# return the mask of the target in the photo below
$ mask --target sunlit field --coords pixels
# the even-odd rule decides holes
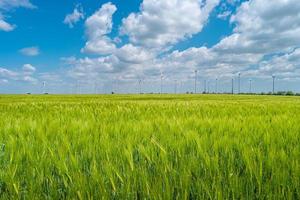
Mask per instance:
[[[300,199],[300,98],[295,97],[209,95],[162,95],[52,96],[0,96],[0,199]]]

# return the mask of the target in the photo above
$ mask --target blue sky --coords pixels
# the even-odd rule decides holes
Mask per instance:
[[[49,70],[58,65],[59,58],[64,56],[66,57],[72,55],[81,56],[80,51],[85,42],[84,35],[84,21],[82,20],[71,30],[63,21],[67,13],[71,13],[77,4],[85,8],[84,12],[88,16],[93,14],[103,4],[107,3],[107,1],[96,1],[92,0],[78,1],[49,1],[36,0],[30,2],[37,7],[36,9],[16,8],[10,12],[7,12],[9,22],[18,26],[14,31],[8,32],[0,31],[0,38],[1,45],[0,52],[0,58],[3,62],[2,65],[10,65],[18,67],[25,62],[34,62],[37,64],[42,64],[44,70]],[[128,2],[119,0],[120,1],[111,1],[119,6],[121,10],[114,16],[114,20],[118,21],[115,28],[121,23],[121,19],[133,11],[138,9],[139,5],[138,1],[131,1],[136,2],[133,8],[127,6]],[[41,55],[35,58],[31,58],[29,59],[22,55],[17,53],[18,50],[29,46],[38,46],[41,50]],[[117,34],[117,30],[115,30],[115,34]]]
[[[276,90],[292,90],[300,93],[300,63],[300,22],[300,4],[295,0],[278,0],[274,1],[254,0],[185,0],[115,0],[107,1],[101,0],[53,1],[31,0],[0,0],[0,93],[39,93],[43,91],[43,82],[46,82],[46,90],[51,93],[108,93],[112,91],[126,93],[138,92],[138,81],[142,81],[143,92],[159,92],[161,75],[163,76],[163,92],[173,92],[177,82],[177,92],[193,91],[194,70],[198,70],[198,91],[204,91],[204,81],[209,82],[211,92],[218,86],[218,92],[229,92],[231,88],[231,79],[234,78],[235,90],[237,92],[237,74],[241,73],[243,92],[249,92],[249,78],[253,82],[252,92],[271,91],[272,75],[276,76]]]

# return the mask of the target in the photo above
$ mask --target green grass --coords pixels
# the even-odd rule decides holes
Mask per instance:
[[[160,95],[81,96],[22,96],[2,95],[0,99],[0,199],[170,199],[300,199],[300,98],[295,97],[202,95]]]

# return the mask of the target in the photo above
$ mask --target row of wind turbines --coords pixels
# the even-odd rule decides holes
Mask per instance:
[[[217,77],[215,80],[215,91],[211,92],[211,86],[210,88],[211,80],[204,80],[203,87],[204,88],[202,92],[198,91],[198,86],[199,82],[198,77],[198,70],[194,70],[194,91],[190,93],[198,94],[197,93],[211,94],[210,93],[219,93],[219,81]],[[162,72],[160,75],[160,94],[166,93],[168,93],[164,91],[164,76]],[[238,73],[237,83],[238,83],[237,89],[237,93],[241,95],[241,73]],[[143,80],[139,78],[138,83],[138,92],[139,94],[143,94],[143,87],[142,89]],[[275,84],[276,76],[272,74],[272,93],[275,94]],[[42,81],[43,86],[42,93],[44,94],[48,94],[47,89],[47,85],[46,81]],[[178,85],[179,81],[178,80],[174,80],[174,93],[177,94],[178,92]],[[231,80],[231,93],[233,94],[235,93],[234,88],[235,79],[233,77]],[[253,94],[252,89],[253,80],[249,78],[249,94]],[[80,94],[81,92],[81,88],[78,93],[78,88],[80,88],[80,84],[77,81],[76,86],[76,91],[75,93]],[[97,94],[98,92],[97,87],[98,87],[96,83],[95,84],[95,93]],[[118,92],[113,87],[112,92],[113,94]],[[70,92],[73,93],[74,93],[74,92]]]
[[[194,93],[197,94],[198,92],[198,70],[195,70],[194,73],[195,73],[194,78],[195,76],[194,83]],[[210,93],[210,81],[204,80],[204,89],[203,93]],[[241,73],[238,73],[238,94],[241,94]],[[276,76],[274,75],[272,75],[272,81],[273,79],[272,86],[272,92],[274,95],[275,91],[275,84]],[[164,77],[162,73],[161,74],[161,79],[160,92],[162,95],[163,91],[163,79]],[[252,86],[253,80],[251,79],[249,79],[249,92],[250,94],[253,93],[252,90]],[[234,94],[234,78],[232,78],[231,83],[231,93]],[[178,80],[174,80],[174,84],[175,84],[174,88],[174,93],[177,94],[177,90]],[[216,81],[215,86],[215,93],[218,93],[218,78],[216,78],[215,81]],[[141,90],[141,86],[142,80],[139,80],[139,84],[140,92],[138,93],[142,93]]]

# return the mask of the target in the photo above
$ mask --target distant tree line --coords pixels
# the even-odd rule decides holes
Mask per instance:
[[[239,93],[242,95],[269,95],[284,96],[300,96],[300,93],[295,93],[292,91],[277,91],[279,92],[271,93],[273,92],[269,92],[253,93]],[[201,94],[217,94],[215,93],[208,93],[204,92]],[[220,94],[233,94],[231,93],[217,93]],[[188,92],[187,92],[187,94],[193,94]]]
[[[261,93],[259,94],[264,95],[270,95],[285,96],[300,96],[300,93],[295,93],[292,91],[279,91],[273,94],[272,92],[266,93],[261,92],[263,93]]]

